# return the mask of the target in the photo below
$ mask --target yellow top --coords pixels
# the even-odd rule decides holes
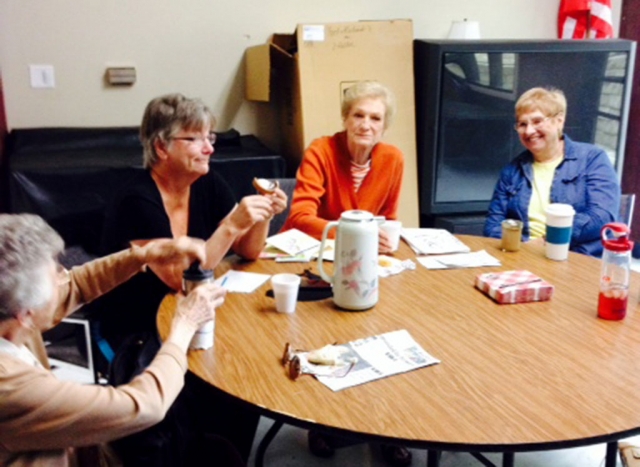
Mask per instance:
[[[563,161],[563,156],[557,159],[547,163],[537,162],[533,161],[533,181],[532,194],[529,206],[528,213],[531,239],[539,238],[544,236],[546,232],[546,217],[545,212],[550,202],[550,194],[551,186],[557,166]]]

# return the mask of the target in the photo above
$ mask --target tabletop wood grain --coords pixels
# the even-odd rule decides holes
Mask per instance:
[[[189,353],[190,370],[224,392],[263,409],[265,415],[306,426],[316,424],[348,434],[358,434],[382,440],[397,439],[408,445],[449,449],[473,446],[485,450],[528,450],[595,443],[637,433],[640,426],[640,321],[637,310],[640,275],[633,272],[627,317],[619,323],[597,319],[597,307],[600,260],[573,253],[565,263],[545,259],[543,244],[525,243],[519,252],[509,253],[498,250],[499,240],[468,236],[458,237],[474,251],[484,249],[503,263],[501,267],[443,270],[429,270],[418,264],[412,251],[403,243],[396,257],[414,259],[418,269],[380,280],[380,301],[372,310],[361,312],[338,311],[331,299],[314,302],[299,302],[295,314],[277,314],[273,300],[264,294],[270,289],[268,282],[252,294],[229,293],[223,306],[217,310],[214,349]],[[302,349],[314,349],[333,342],[344,342],[405,328],[426,351],[441,360],[440,364],[334,392],[307,375],[294,382],[287,377],[280,360],[285,342]],[[556,286],[551,301],[500,306],[472,286],[478,273],[526,268]],[[228,268],[271,274],[284,271],[298,273],[310,267],[317,273],[317,264],[285,264],[267,260],[245,262],[227,260],[215,270],[218,277]],[[166,297],[157,316],[161,336],[165,337],[175,305],[175,296]]]

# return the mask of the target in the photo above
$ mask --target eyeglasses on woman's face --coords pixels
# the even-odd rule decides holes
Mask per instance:
[[[558,114],[551,116],[537,116],[533,117],[528,120],[519,120],[514,124],[514,128],[517,132],[521,134],[525,133],[530,125],[535,130],[539,130],[544,124],[546,122]]]
[[[217,137],[215,133],[210,133],[204,137],[204,135],[194,136],[177,136],[169,138],[172,140],[179,140],[197,144],[200,146],[204,145],[207,140],[212,147],[216,143]]]

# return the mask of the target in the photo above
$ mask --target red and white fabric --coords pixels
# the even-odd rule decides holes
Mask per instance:
[[[591,38],[604,39],[613,37],[612,12],[611,0],[592,0],[591,5],[590,16],[591,22],[589,32],[589,37]]]
[[[611,0],[561,0],[559,9],[558,22],[558,37],[562,39],[578,39],[593,38],[604,39],[613,37],[613,33]]]

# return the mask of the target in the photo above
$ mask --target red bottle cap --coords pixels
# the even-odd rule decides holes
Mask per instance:
[[[634,242],[629,239],[630,231],[628,225],[621,223],[609,223],[604,226],[601,231],[602,242],[605,249],[616,252],[624,252],[629,251],[633,248]],[[609,232],[612,236],[612,238],[608,237]]]

